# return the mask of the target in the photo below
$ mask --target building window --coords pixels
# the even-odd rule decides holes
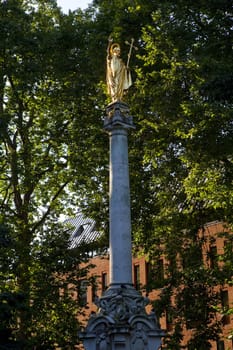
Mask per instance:
[[[102,286],[102,292],[103,292],[108,288],[107,273],[103,272],[102,275],[101,279],[103,280],[101,282]]]
[[[167,331],[171,331],[172,329],[172,324],[173,320],[172,315],[169,311],[170,310],[166,310],[166,327]]]
[[[196,347],[192,344],[188,344],[188,350],[196,350]]]
[[[87,295],[88,281],[86,280],[81,280],[79,290],[79,299],[82,306],[83,304],[83,306],[87,304]]]
[[[164,280],[164,263],[163,259],[159,259],[158,261],[157,270],[157,277],[159,282]]]
[[[147,293],[153,290],[153,280],[152,273],[153,269],[152,271],[152,266],[150,262],[146,262],[145,267],[145,286]]]
[[[136,290],[139,290],[140,288],[140,266],[138,265],[134,265],[134,286]]]
[[[233,241],[230,239],[225,239],[224,244],[224,251],[230,251],[232,254],[233,250]]]
[[[221,300],[223,311],[223,312],[227,312],[229,308],[229,299],[228,292],[226,289],[225,291],[221,291]],[[230,322],[230,315],[224,315],[222,318],[222,324],[225,325],[229,324]]]
[[[150,283],[151,269],[151,264],[150,262],[146,262],[145,267],[145,278],[146,284]]]
[[[164,261],[163,259],[159,259],[156,263],[151,263],[147,262],[146,265],[146,287],[147,291],[150,291],[154,289],[155,288],[161,288],[164,282]]]
[[[91,288],[91,292],[92,302],[95,302],[97,294],[97,287],[95,283],[93,284],[92,284]]]
[[[214,269],[217,265],[217,248],[214,244],[214,246],[211,246],[209,252],[209,265],[211,269]]]
[[[223,340],[219,340],[218,342],[217,340],[217,350],[225,350],[224,340],[223,342]]]
[[[73,238],[77,238],[78,237],[82,234],[84,230],[84,226],[82,225],[78,226],[80,227],[75,231]]]

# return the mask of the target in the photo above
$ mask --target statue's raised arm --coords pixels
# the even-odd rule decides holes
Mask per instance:
[[[113,102],[122,100],[123,96],[132,84],[131,74],[128,68],[120,57],[121,50],[120,49],[120,45],[117,43],[113,43],[113,41],[110,37],[109,39],[107,51],[107,71],[106,78],[107,82],[108,92],[111,97]]]

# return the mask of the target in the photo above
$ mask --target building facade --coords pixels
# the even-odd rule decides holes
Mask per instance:
[[[93,266],[90,271],[93,283],[89,284],[83,281],[82,298],[84,306],[83,311],[83,315],[78,318],[82,321],[84,325],[91,313],[97,313],[97,307],[95,301],[96,297],[100,297],[108,287],[109,283],[109,255],[106,250],[104,253],[93,254],[89,261]],[[204,230],[201,234],[206,235],[205,244],[203,247],[203,258],[204,262],[209,268],[214,267],[214,264],[221,264],[221,259],[216,260],[216,257],[222,255],[224,251],[225,240],[224,235],[219,235],[219,233],[227,232],[227,228],[220,222],[213,222],[206,225]],[[140,290],[144,296],[148,296],[151,302],[158,299],[161,291],[159,288],[151,290],[147,293],[147,287],[150,282],[150,263],[145,256],[137,257],[133,256],[132,270],[133,282],[136,289]],[[232,337],[233,329],[233,315],[223,315],[220,311],[215,314],[222,325],[222,332],[220,339],[211,343],[211,349],[216,350],[228,350],[233,349],[233,341]],[[233,307],[233,286],[228,283],[221,286],[222,305],[219,305],[219,310],[224,309],[229,309]],[[172,322],[165,312],[159,321],[163,330],[168,334],[173,330]],[[192,328],[188,327],[183,329],[183,339],[180,345],[182,349],[190,349],[186,345],[192,334]],[[167,262],[162,256],[156,269],[158,279],[162,279],[165,272],[165,266]],[[147,311],[150,312],[153,306],[150,304]]]

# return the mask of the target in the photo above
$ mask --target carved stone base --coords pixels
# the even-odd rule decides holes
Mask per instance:
[[[161,344],[161,338],[165,333],[161,330],[154,313],[148,315],[145,310],[145,306],[148,304],[149,300],[145,298],[130,285],[112,285],[101,298],[96,301],[99,308],[98,312],[90,317],[87,327],[79,336],[83,343],[86,350],[157,350]]]

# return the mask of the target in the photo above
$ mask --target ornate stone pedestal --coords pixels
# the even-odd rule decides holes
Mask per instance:
[[[91,316],[86,329],[80,336],[86,350],[158,350],[161,344],[161,337],[165,335],[158,325],[156,317],[154,313],[148,315],[145,310],[145,307],[148,302],[148,300],[140,295],[132,286],[123,286],[111,286],[99,300],[98,302],[99,310],[97,314]]]
[[[128,105],[122,102],[118,101],[107,106],[107,116],[104,122],[104,128],[109,133],[110,143],[110,285],[103,295],[96,302],[98,308],[98,312],[90,317],[87,327],[79,336],[83,343],[86,350],[157,350],[161,344],[161,337],[165,335],[158,325],[155,313],[147,314],[145,308],[149,301],[133,288],[132,281],[131,226],[130,209],[130,201],[128,155],[128,129],[134,129],[133,119],[130,115]]]

